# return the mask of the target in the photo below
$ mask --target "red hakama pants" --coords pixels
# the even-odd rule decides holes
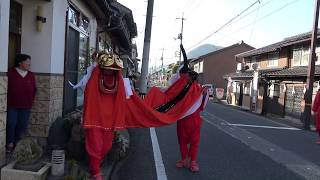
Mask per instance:
[[[90,170],[91,175],[95,176],[96,175],[100,173],[100,166],[102,162],[104,157],[109,151],[111,149],[114,136],[114,132],[112,131],[108,131],[103,129],[97,128],[88,128],[90,129],[86,129],[86,150],[88,154],[89,158]]]
[[[177,130],[178,140],[180,147],[181,156],[182,160],[185,160],[187,156],[192,160],[190,161],[196,161],[199,148],[200,140],[200,129],[202,121],[201,117],[200,116],[200,109],[197,110],[197,111],[190,115],[182,119],[177,122]],[[188,147],[189,144],[189,149]]]

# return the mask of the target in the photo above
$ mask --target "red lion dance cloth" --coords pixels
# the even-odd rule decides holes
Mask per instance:
[[[168,89],[163,92],[158,88],[153,87],[143,101],[131,88],[127,78],[123,79],[121,73],[122,63],[118,56],[107,54],[100,54],[98,58],[99,62],[89,67],[87,71],[87,77],[83,78],[74,88],[85,86],[84,96],[83,117],[83,126],[86,130],[86,149],[89,156],[91,175],[97,179],[101,179],[100,170],[100,165],[104,156],[110,149],[112,145],[113,135],[113,131],[131,128],[137,128],[158,127],[171,124],[195,112],[200,107],[203,97],[203,90],[199,84],[193,81],[187,73],[181,75]]]
[[[117,72],[118,89],[115,94],[104,94],[99,91],[98,80],[100,70],[97,66],[94,70],[85,90],[84,113],[84,128],[99,128],[107,130],[117,130],[129,128],[135,128],[158,127],[171,124],[182,118],[192,106],[202,95],[202,88],[196,83],[192,83],[190,88],[184,98],[168,111],[164,113],[158,112],[154,108],[168,101],[179,94],[188,82],[188,76],[184,75],[177,80],[167,91],[162,92],[157,88],[152,88],[152,89],[143,101],[134,91],[129,98],[126,98],[124,83],[120,72]]]

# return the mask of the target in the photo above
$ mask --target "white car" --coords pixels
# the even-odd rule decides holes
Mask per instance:
[[[209,97],[213,97],[214,93],[213,85],[211,84],[205,84],[201,86],[203,87],[207,87],[209,92]]]

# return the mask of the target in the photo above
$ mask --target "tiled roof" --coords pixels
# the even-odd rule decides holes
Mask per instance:
[[[251,70],[247,70],[242,72],[236,72],[227,74],[223,77],[226,78],[231,77],[233,79],[249,79],[253,77],[253,72],[255,71]],[[261,69],[259,70],[259,74],[260,76],[264,76],[264,75],[272,72],[276,72],[282,70],[282,68],[274,68],[270,69],[270,68],[268,69]]]
[[[116,9],[117,10],[118,10],[120,14],[126,18],[126,22],[130,31],[132,38],[136,36],[137,36],[137,30],[136,23],[134,21],[133,17],[132,10],[127,7],[116,1],[114,1],[110,3],[111,5],[111,7],[115,7]]]
[[[211,56],[215,54],[217,54],[221,52],[226,51],[233,48],[240,46],[245,46],[250,49],[254,49],[255,48],[251,46],[242,41],[241,42],[231,45],[227,47],[222,48],[217,50],[215,50],[204,55],[200,56],[197,58],[189,59],[190,62],[193,62],[198,61],[206,57]]]
[[[295,67],[283,69],[279,71],[271,72],[266,74],[268,78],[269,77],[305,77],[307,76],[308,68],[307,66],[298,66],[300,67]],[[316,66],[315,69],[315,75],[320,75],[320,66]]]
[[[298,67],[287,68],[281,69],[283,68],[271,69],[265,69],[259,70],[259,76],[267,77],[268,79],[281,78],[289,78],[306,77],[307,75],[308,67],[306,66],[296,66]],[[226,79],[230,77],[234,80],[250,79],[253,78],[253,70],[246,70],[248,71],[231,73],[225,75],[224,78]],[[315,76],[320,77],[320,66],[316,66],[315,69]]]
[[[235,56],[239,58],[247,57],[255,55],[263,54],[264,53],[276,51],[279,48],[284,47],[295,44],[303,42],[310,41],[311,39],[311,32],[307,32],[309,33],[305,33],[294,36],[287,38],[286,38],[282,41],[266,46],[261,48],[252,50],[238,54]],[[320,38],[320,33],[318,29],[318,38]]]
[[[224,78],[232,77],[230,78],[234,79],[248,78],[252,78],[253,76],[253,71],[246,71],[242,72],[237,72],[231,73],[224,75]]]

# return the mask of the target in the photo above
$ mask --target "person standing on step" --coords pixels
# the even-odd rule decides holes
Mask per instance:
[[[35,75],[30,71],[31,57],[26,54],[17,54],[15,60],[15,67],[14,67],[8,71],[8,84],[7,115],[6,138],[6,148],[8,153],[12,152],[15,146],[25,132],[27,128],[29,121],[30,112],[35,98],[36,90]]]

